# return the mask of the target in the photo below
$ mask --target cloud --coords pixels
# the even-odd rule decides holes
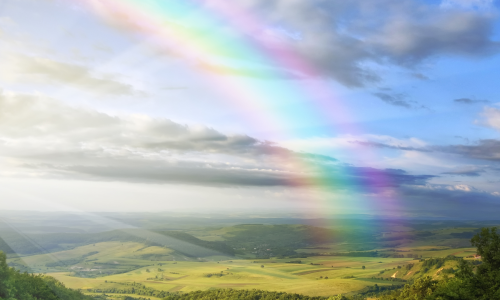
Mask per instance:
[[[364,86],[381,80],[381,76],[371,65],[395,65],[413,70],[428,59],[449,55],[476,57],[494,54],[499,50],[498,43],[492,40],[494,19],[491,14],[476,10],[446,9],[441,5],[414,0],[405,1],[395,0],[368,1],[317,0],[277,1],[253,0],[237,1],[205,0],[198,5],[184,6],[183,9],[210,16],[214,10],[223,15],[230,12],[227,17],[210,22],[210,18],[206,18],[207,23],[196,27],[189,18],[170,18],[168,25],[188,36],[197,37],[203,47],[194,49],[175,40],[167,40],[162,36],[164,52],[190,62],[200,62],[204,65],[223,57],[254,64],[255,68],[243,69],[211,64],[209,69],[237,76],[267,76],[266,68],[280,70],[275,76],[296,74],[300,77],[319,77],[330,78],[350,87]],[[156,29],[148,28],[122,10],[93,1],[89,1],[93,10],[114,26],[125,29],[128,33],[132,32],[149,36],[156,33]],[[240,47],[212,47],[209,40],[216,40],[221,44],[232,44]],[[397,105],[405,106],[404,102],[396,101]],[[419,78],[426,77],[420,73]]]
[[[421,104],[420,104],[416,101],[411,100],[407,100],[407,95],[399,93],[377,92],[376,92],[372,94],[384,102],[390,105],[402,107],[409,109],[429,109],[429,108]]]
[[[281,143],[282,145],[297,151],[302,151],[326,153],[340,149],[348,149],[348,152],[354,151],[354,148],[358,146],[364,147],[383,148],[406,151],[429,152],[435,151],[425,142],[416,138],[411,138],[401,139],[385,135],[368,134],[356,135],[347,134],[334,137],[317,137],[302,139],[285,141]]]
[[[407,174],[404,170],[368,168],[345,165],[330,156],[304,152],[298,152],[242,134],[228,135],[209,127],[184,125],[165,119],[134,115],[112,116],[94,110],[72,107],[41,95],[4,92],[0,94],[0,157],[8,158],[11,164],[25,170],[30,176],[92,180],[155,183],[178,183],[200,185],[235,186],[319,186],[331,188],[357,190],[366,186],[375,188],[425,184],[433,176]]]
[[[380,148],[394,149],[396,150],[409,151],[428,152],[432,152],[433,150],[425,148],[419,148],[410,146],[398,145],[394,145],[377,142],[369,141],[351,141],[351,143],[356,144],[363,146],[369,147]]]
[[[490,139],[483,139],[485,140],[480,140],[474,145],[460,145],[438,146],[434,146],[433,148],[440,151],[445,152],[458,154],[468,158],[492,161],[500,161],[500,140]]]
[[[211,163],[198,163],[190,161],[184,161],[166,162],[159,160],[146,161],[140,160],[111,160],[106,161],[94,161],[95,164],[71,164],[67,165],[57,164],[31,164],[25,166],[30,168],[48,171],[60,176],[68,178],[98,181],[117,181],[162,184],[168,183],[212,186],[293,186],[292,181],[296,175],[282,171],[270,169],[254,169]]]
[[[375,96],[386,103],[391,105],[398,106],[410,109],[414,107],[409,103],[409,102],[405,100],[406,96],[403,94],[392,94],[380,92],[377,92],[373,94]]]
[[[400,169],[379,169],[363,167],[350,167],[345,170],[354,177],[360,182],[361,182],[360,186],[371,187],[379,185],[379,186],[384,187],[388,186],[397,187],[404,185],[423,185],[427,184],[427,181],[431,179],[437,177],[432,175],[413,175],[409,174],[405,171]]]
[[[433,146],[433,150],[457,154],[468,158],[492,161],[500,161],[500,140],[496,139],[482,139],[473,144],[462,145],[464,144],[444,146]],[[477,123],[500,131],[500,109],[492,107],[486,107],[481,115],[485,118],[481,121],[477,121]]]
[[[6,54],[2,59],[2,67],[0,71],[0,78],[11,82],[32,83],[40,83],[74,87],[89,92],[106,95],[121,96],[145,96],[145,93],[137,89],[131,84],[126,83],[120,80],[117,75],[109,74],[98,74],[89,67],[82,64],[77,64],[54,60],[49,58],[23,55],[19,54]]]
[[[454,170],[446,172],[441,173],[443,174],[460,176],[473,177],[478,177],[482,175],[480,174],[485,172],[485,170],[476,166],[468,166],[466,167],[458,168]]]
[[[40,95],[3,92],[0,96],[0,155],[14,159],[19,166],[29,167],[41,174],[57,170],[57,176],[61,175],[61,169],[75,173],[99,175],[106,177],[116,174],[115,178],[141,178],[145,181],[152,180],[162,174],[165,182],[174,181],[177,173],[179,180],[186,180],[191,177],[193,182],[208,183],[212,175],[227,183],[242,183],[241,176],[247,176],[250,182],[261,182],[259,178],[267,178],[270,186],[285,180],[286,175],[274,176],[278,172],[287,172],[279,166],[301,161],[312,165],[337,163],[334,158],[323,155],[307,153],[298,153],[266,141],[261,141],[246,135],[228,135],[208,127],[183,125],[167,119],[157,119],[144,116],[131,115],[125,116],[112,116],[93,110],[67,106],[53,99]],[[127,174],[132,174],[134,169],[138,170],[135,177]]]
[[[324,76],[331,77],[349,86],[358,86],[379,80],[379,75],[368,68],[366,62],[381,63],[390,63],[412,69],[429,58],[446,55],[480,56],[495,53],[499,50],[497,43],[492,40],[494,19],[489,15],[474,11],[444,10],[438,5],[423,4],[419,1],[407,1],[389,0],[373,2],[359,1],[297,1],[291,2],[283,0],[270,4],[261,0],[245,1],[247,10],[254,11],[260,16],[264,16],[264,24],[279,24],[290,31],[300,33],[300,39],[269,36],[264,27],[258,34],[248,35],[257,37],[266,45],[275,50],[293,49]]]
[[[429,77],[424,74],[417,72],[413,72],[411,75],[416,78],[422,80],[429,80]]]
[[[482,104],[480,103],[486,104],[491,102],[487,100],[480,100],[468,98],[459,98],[452,100],[456,103],[463,104]]]
[[[488,9],[492,7],[495,1],[491,0],[443,0],[441,4],[442,7],[446,8],[473,9]]]
[[[377,92],[372,94],[384,102],[391,105],[396,106],[403,107],[409,109],[414,109],[427,108],[424,106],[417,103],[419,102],[408,100],[406,100],[407,96],[405,94],[395,93],[379,92]]]
[[[0,135],[5,143],[12,146],[27,143],[37,143],[49,145],[56,142],[61,145],[60,149],[65,150],[63,146],[67,146],[67,150],[73,147],[89,149],[100,149],[118,147],[140,148],[146,151],[164,151],[218,153],[237,155],[241,156],[276,155],[282,156],[293,155],[292,151],[274,145],[245,135],[226,135],[212,128],[201,126],[189,126],[177,123],[170,120],[160,118],[156,119],[141,115],[113,116],[89,109],[77,108],[65,105],[60,102],[42,95],[2,92],[0,96]],[[309,159],[315,158],[328,159],[319,155],[308,155]],[[39,147],[40,152],[45,147]],[[308,154],[299,154],[304,157]]]
[[[495,129],[500,130],[500,109],[491,107],[484,108],[483,115],[485,119],[482,123],[483,124],[487,126]]]
[[[498,44],[490,39],[492,32],[492,22],[491,17],[475,13],[454,11],[442,12],[430,10],[420,6],[421,12],[416,12],[413,16],[407,15],[401,15],[393,17],[373,39],[374,44],[378,49],[379,53],[399,65],[410,67],[414,66],[429,58],[442,55],[484,56],[498,52]],[[423,10],[430,14],[426,21],[422,22],[415,18],[420,17]]]
[[[470,143],[468,139],[464,139],[468,144],[460,144],[444,146],[433,146],[429,148],[437,151],[457,154],[467,158],[491,161],[500,161],[500,140],[496,139],[483,139],[479,140],[474,143]],[[482,115],[485,119],[475,122],[478,124],[498,130],[500,130],[500,109],[492,107],[486,107],[483,111]]]
[[[414,212],[420,215],[426,215],[430,213],[439,216],[451,219],[496,219],[498,210],[500,209],[499,198],[500,194],[497,192],[489,192],[476,189],[472,186],[463,184],[455,185],[443,185],[430,184],[426,185],[420,185],[406,186],[399,189],[400,196],[404,199],[405,212]]]
[[[87,156],[84,162],[64,163],[28,163],[22,166],[36,171],[49,174],[53,177],[100,181],[117,181],[162,184],[176,183],[184,184],[214,186],[246,186],[269,187],[277,186],[298,187],[319,187],[331,189],[338,191],[368,189],[374,191],[378,189],[399,187],[403,185],[426,185],[427,181],[435,177],[431,175],[411,175],[402,170],[341,166],[343,167],[325,167],[318,171],[299,172],[295,170],[288,170],[274,166],[251,167],[237,164],[230,165],[219,162],[204,162],[180,160],[170,161],[150,159],[146,160],[130,157],[126,158],[110,157],[103,159],[93,159]]]

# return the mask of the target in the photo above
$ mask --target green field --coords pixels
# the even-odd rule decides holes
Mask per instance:
[[[407,263],[409,259],[325,257],[313,257],[305,259],[300,264],[294,263],[285,263],[290,259],[252,260],[233,260],[197,262],[193,261],[176,261],[150,262],[124,258],[125,252],[117,252],[117,257],[121,257],[121,264],[143,264],[145,266],[125,273],[94,278],[88,278],[74,277],[72,272],[59,272],[50,274],[65,283],[69,287],[79,289],[108,289],[114,287],[119,287],[124,283],[136,282],[157,290],[170,291],[184,291],[205,290],[213,288],[255,288],[272,291],[284,291],[312,295],[320,295],[325,296],[335,294],[352,292],[363,288],[376,282],[380,284],[391,284],[391,282],[369,279],[383,270]],[[108,253],[104,253],[102,257],[94,255],[100,261],[106,261],[116,257],[110,257]],[[118,251],[132,249],[134,245],[124,245],[121,250],[117,247],[113,247]],[[25,261],[38,262],[36,257],[28,257]],[[79,253],[87,252],[89,247],[85,250],[75,249]],[[106,242],[95,247],[107,247]],[[212,276],[207,278],[207,274],[223,274]],[[351,276],[356,278],[342,279]],[[141,251],[148,251],[147,247]],[[367,269],[362,269],[363,264]]]
[[[436,278],[453,275],[458,263],[453,256],[466,257],[474,255],[477,251],[469,246],[470,237],[477,227],[449,227],[439,226],[435,229],[423,228],[421,224],[414,224],[414,228],[397,226],[393,231],[376,231],[377,227],[337,229],[321,228],[297,224],[244,224],[228,226],[200,226],[178,231],[156,231],[144,229],[117,230],[92,234],[82,233],[60,234],[32,234],[28,239],[10,232],[2,234],[12,249],[20,249],[16,254],[11,251],[8,261],[9,265],[23,271],[48,274],[63,282],[68,288],[80,289],[88,295],[105,293],[111,299],[126,295],[159,299],[170,293],[180,293],[201,290],[228,288],[237,289],[255,289],[302,294],[312,296],[329,296],[339,294],[356,294],[374,286],[400,286],[410,280],[426,275]],[[35,247],[22,248],[31,241],[36,241]],[[45,248],[52,251],[41,251]]]
[[[199,260],[175,255],[172,250],[154,246],[149,247],[138,243],[103,242],[54,253],[10,259],[9,263],[22,264],[38,272],[45,272],[66,284],[70,288],[81,289],[89,293],[123,288],[132,283],[140,284],[147,288],[167,292],[185,292],[218,288],[250,289],[254,288],[271,291],[283,291],[314,296],[326,296],[342,293],[351,293],[375,284],[382,285],[401,284],[400,282],[388,281],[389,278],[411,279],[421,269],[418,265],[418,261],[411,258],[354,257],[336,256],[316,256],[300,259],[301,263],[286,263],[297,259],[245,259],[219,260],[224,257],[206,257]],[[413,249],[427,257],[443,257],[456,252],[467,254],[475,252],[472,248],[435,250],[433,247]],[[81,261],[73,265],[52,267],[45,267],[55,260],[72,262]],[[167,259],[160,261],[140,259],[146,254],[161,255]],[[401,266],[417,263],[410,272]],[[445,268],[455,267],[454,262],[447,262]],[[439,270],[429,270],[429,274],[436,276]],[[108,273],[118,271],[118,274],[106,275]]]

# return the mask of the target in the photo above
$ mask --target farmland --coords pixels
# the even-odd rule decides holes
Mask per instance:
[[[147,247],[137,243],[102,242],[94,245],[81,246],[71,250],[12,259],[11,263],[32,266],[34,271],[48,273],[71,288],[80,289],[89,294],[118,292],[125,296],[127,290],[133,287],[138,291],[136,284],[145,291],[182,292],[220,288],[247,289],[259,289],[271,291],[282,291],[313,296],[328,296],[334,294],[350,294],[376,284],[380,286],[400,285],[417,274],[424,275],[439,276],[439,268],[430,268],[424,272],[420,262],[412,258],[353,257],[339,256],[313,256],[301,259],[228,259],[227,257],[217,256],[194,259],[177,255],[171,250],[155,246]],[[427,257],[443,257],[458,252],[466,254],[474,253],[474,249],[470,248],[436,250],[432,248],[417,248],[415,252]],[[70,266],[45,267],[56,257],[62,261],[78,261],[83,255],[83,260]],[[162,255],[166,260],[148,260],[140,258],[147,254]],[[447,261],[441,268],[449,268],[456,267],[456,261]],[[410,270],[407,265],[413,265]]]
[[[159,251],[153,247],[139,249],[140,245],[132,243],[121,244],[105,242],[90,246],[85,246],[51,255],[68,260],[94,249],[101,252],[89,256],[82,262],[69,267],[69,270],[61,271],[62,268],[46,268],[42,269],[71,288],[96,292],[127,288],[126,284],[139,283],[146,288],[168,292],[203,290],[214,288],[255,288],[273,291],[283,291],[318,296],[325,296],[333,294],[352,292],[374,284],[389,285],[395,282],[371,278],[383,270],[396,268],[400,265],[408,264],[411,260],[397,258],[327,257],[329,256],[311,257],[290,263],[290,259],[243,260],[239,259],[220,260],[216,257],[208,257],[200,261],[151,261],[134,258],[141,254]],[[47,262],[47,255],[37,255],[11,261],[17,263],[23,262],[37,267]],[[82,277],[82,273],[105,273],[120,268],[127,272],[91,278]]]
[[[443,224],[430,228],[418,223],[403,227],[394,226],[392,231],[378,232],[375,226],[336,228],[329,228],[298,224],[214,224],[204,226],[197,225],[177,230],[160,230],[123,228],[92,233],[81,232],[63,233],[30,233],[18,236],[14,232],[2,231],[4,243],[10,245],[7,249],[9,265],[23,271],[48,274],[63,282],[67,287],[80,290],[89,295],[106,295],[110,299],[127,295],[152,299],[160,299],[171,293],[183,293],[192,291],[230,288],[235,289],[254,289],[295,293],[312,296],[327,296],[339,294],[353,295],[374,289],[395,288],[424,274],[438,279],[444,275],[452,276],[458,265],[456,257],[469,257],[475,254],[468,241],[478,227]]]

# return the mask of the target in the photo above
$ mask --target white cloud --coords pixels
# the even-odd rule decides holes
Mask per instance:
[[[499,130],[500,130],[500,109],[491,107],[486,107],[483,112],[483,117],[484,115],[485,119],[482,123],[489,127]]]
[[[318,155],[296,153],[253,138],[245,135],[227,135],[208,127],[183,125],[167,119],[153,118],[141,115],[112,116],[93,110],[68,106],[42,95],[1,92],[0,100],[0,155],[9,160],[11,168],[19,167],[24,168],[24,173],[36,176],[49,176],[92,179],[96,177],[129,181],[162,182],[180,182],[200,184],[257,185],[287,185],[288,177],[303,176],[294,171],[288,170],[288,163],[294,160],[326,161],[334,159]],[[2,172],[6,176],[12,173]]]
[[[453,185],[446,187],[448,190],[453,191],[460,191],[469,192],[476,191],[478,190],[473,187],[468,185],[462,184],[458,185]]]
[[[44,57],[7,53],[2,53],[0,74],[0,78],[8,82],[23,83],[38,83],[49,84],[55,86],[62,86],[63,88],[72,87],[88,92],[106,95],[121,96],[125,95],[130,96],[145,96],[145,93],[135,88],[132,84],[124,82],[117,74],[97,74],[89,67],[85,65],[65,62]]]
[[[372,184],[377,188],[385,186],[398,186],[402,184],[421,184],[433,177],[425,175],[411,175],[402,170],[390,170],[349,166],[343,165],[330,156],[294,151],[244,135],[226,135],[210,127],[184,125],[165,119],[136,115],[112,116],[93,110],[68,106],[49,98],[39,95],[4,92],[0,94],[0,156],[10,159],[12,168],[16,167],[31,176],[80,179],[87,180],[114,180],[130,182],[167,183],[180,183],[202,185],[255,186],[322,186],[333,176],[337,178],[336,190],[355,189],[361,184]],[[388,180],[373,180],[373,178],[385,178]]]
[[[346,134],[333,137],[316,137],[293,140],[281,141],[280,145],[299,151],[317,152],[326,154],[339,149],[343,149],[347,150],[356,148],[361,149],[366,147],[383,148],[406,151],[425,151],[426,147],[428,146],[426,142],[417,138],[413,137],[405,139],[401,139],[390,136],[369,134],[355,135]]]

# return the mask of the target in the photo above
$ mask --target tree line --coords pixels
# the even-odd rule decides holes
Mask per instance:
[[[60,282],[50,276],[42,275],[37,275],[26,273],[22,273],[8,266],[6,262],[6,254],[0,251],[0,299],[3,300],[85,300],[97,299],[94,297],[86,296],[79,291],[67,288]]]

